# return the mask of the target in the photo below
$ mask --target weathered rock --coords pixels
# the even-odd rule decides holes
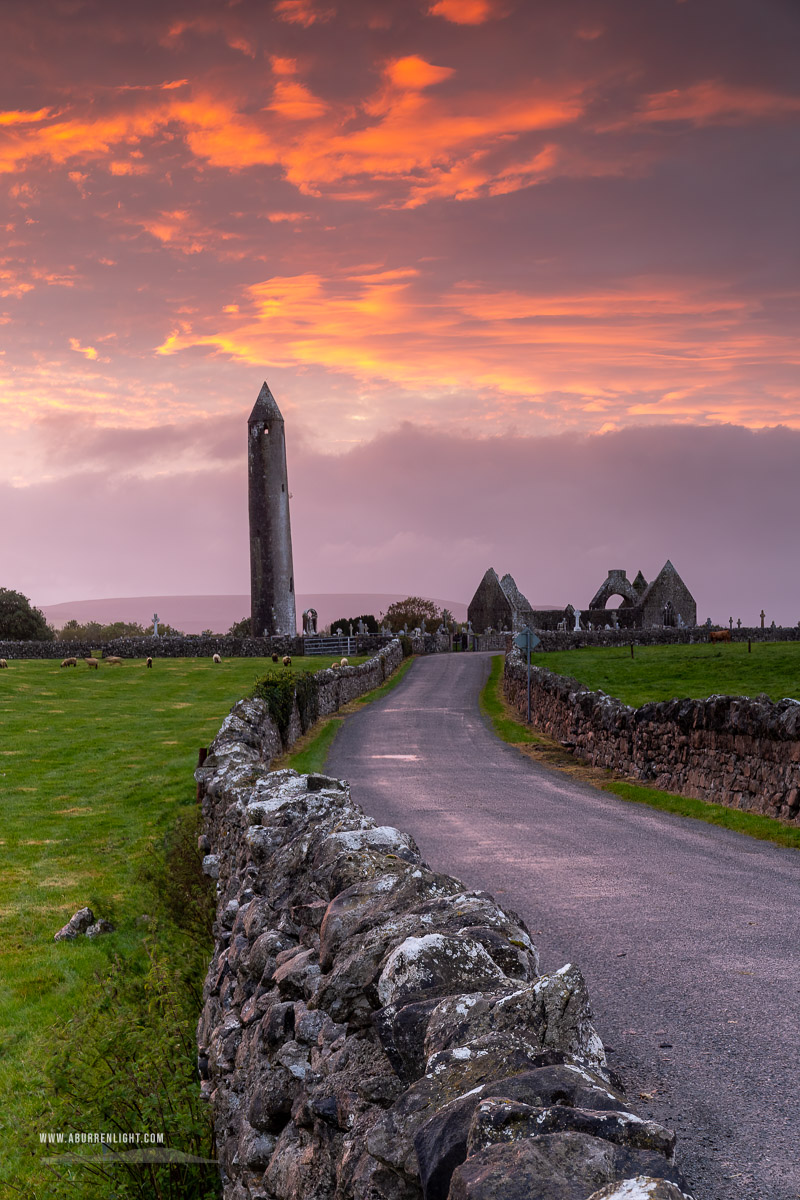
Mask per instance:
[[[406,938],[389,956],[377,984],[378,997],[383,1005],[398,1005],[462,990],[465,984],[471,983],[480,987],[499,987],[509,981],[480,943],[469,938],[438,933]]]
[[[649,1176],[639,1175],[607,1185],[589,1196],[586,1200],[693,1200],[690,1196],[674,1183]]]
[[[407,1084],[419,1078],[425,1073],[426,1058],[424,1044],[429,1017],[440,1001],[435,997],[430,999],[402,1005],[391,1004],[373,1013],[372,1019],[385,1051],[397,1075]]]
[[[555,1047],[566,1052],[592,1069],[605,1074],[607,1067],[602,1044],[592,1024],[585,982],[577,966],[568,965],[526,987],[494,993],[472,993],[448,996],[430,1016],[424,1049],[429,1056],[457,1045],[466,1045],[490,1033],[508,1034],[520,1038],[533,1048]]]
[[[568,1115],[576,1104],[607,1111],[613,1107],[623,1110],[623,1096],[609,1091],[605,1081],[575,1068],[573,1064],[559,1063],[539,1067],[511,1076],[490,1081],[468,1091],[438,1108],[418,1125],[412,1137],[425,1197],[447,1196],[453,1171],[466,1157],[476,1114],[484,1105],[507,1105],[527,1112],[546,1111],[553,1105],[561,1106]]]
[[[93,912],[90,908],[86,907],[77,911],[69,920],[54,936],[54,940],[72,940],[85,933],[93,924],[95,920]]]
[[[495,1143],[512,1141],[551,1133],[572,1131],[598,1137],[620,1145],[657,1152],[671,1159],[675,1146],[675,1134],[657,1123],[645,1120],[625,1111],[588,1110],[567,1107],[561,1104],[550,1107],[538,1107],[498,1097],[489,1097],[481,1100],[474,1113],[467,1142],[467,1154],[472,1155]]]
[[[108,920],[102,918],[87,927],[85,931],[85,936],[89,939],[111,933],[115,931],[115,926]]]
[[[454,1170],[448,1200],[583,1200],[594,1191],[622,1178],[640,1174],[677,1182],[681,1178],[676,1171],[662,1156],[646,1151],[627,1149],[585,1134],[566,1132],[495,1145],[470,1157]]]

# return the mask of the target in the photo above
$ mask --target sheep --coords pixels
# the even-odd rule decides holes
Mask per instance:
[[[77,659],[74,657],[70,657],[63,660],[60,665],[62,668],[67,667],[77,667]]]
[[[6,659],[4,658],[0,658],[0,669],[7,669],[8,667],[8,663]]]
[[[152,668],[153,664],[153,662],[152,657],[148,656],[146,660],[146,667],[148,668]]]
[[[343,657],[340,661],[340,665],[341,667],[345,667],[349,665],[349,660],[345,657]]]
[[[336,662],[335,662],[331,664],[331,669],[337,672],[340,668],[340,664]]]
[[[279,659],[277,652],[273,652],[272,657],[272,662],[276,664],[278,663]]]
[[[222,660],[220,655],[218,653],[214,653],[212,657],[212,662],[215,664],[220,664]]]
[[[97,659],[93,657],[87,657],[84,661],[89,669],[99,669],[99,663]]]
[[[291,658],[289,655],[285,655],[282,660],[284,667],[291,667]]]
[[[109,656],[104,659],[106,664],[113,665],[121,665],[122,661],[121,657],[113,656]]]

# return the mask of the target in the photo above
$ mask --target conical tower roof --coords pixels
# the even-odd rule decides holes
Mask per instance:
[[[264,382],[252,411],[248,420],[248,424],[263,423],[278,420],[282,422],[283,418],[275,400],[266,382]]]

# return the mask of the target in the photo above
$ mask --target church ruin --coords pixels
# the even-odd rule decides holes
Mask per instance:
[[[640,570],[631,583],[624,570],[613,568],[584,609],[568,605],[563,609],[534,609],[517,587],[512,575],[506,574],[500,579],[492,567],[487,570],[468,607],[468,617],[476,634],[489,629],[519,631],[526,627],[553,631],[603,628],[640,629],[695,626],[697,622],[696,602],[671,562],[667,561],[654,580],[648,583]],[[614,596],[621,599],[619,607],[607,607]]]

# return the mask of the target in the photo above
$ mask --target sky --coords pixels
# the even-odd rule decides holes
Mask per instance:
[[[41,604],[114,595],[242,593],[249,587],[246,515],[246,418],[265,379],[286,419],[297,591],[417,593],[468,600],[488,566],[512,574],[533,604],[586,604],[611,567],[652,578],[669,557],[699,601],[698,618],[800,621],[798,298],[798,165],[800,9],[790,0],[342,0],[138,0],[43,0],[1,8],[0,161],[3,237],[0,262],[0,581]]]

